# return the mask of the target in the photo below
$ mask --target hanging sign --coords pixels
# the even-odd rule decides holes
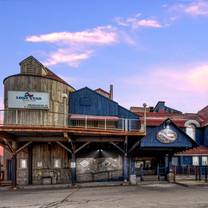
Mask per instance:
[[[23,108],[28,109],[49,109],[49,93],[39,92],[18,91],[8,91],[8,108],[12,108],[21,109]]]
[[[166,144],[174,142],[177,138],[177,135],[175,131],[174,133],[173,129],[172,131],[168,125],[165,129],[163,129],[157,133],[157,138],[161,143],[165,143]]]

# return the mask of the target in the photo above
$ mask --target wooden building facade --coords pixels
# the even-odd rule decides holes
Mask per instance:
[[[174,153],[192,148],[197,145],[191,138],[180,130],[171,120],[167,120],[162,123],[160,127],[150,134],[146,126],[146,106],[144,106],[144,113],[142,116],[126,109],[113,100],[113,92],[112,85],[109,93],[99,89],[95,91],[86,87],[79,90],[76,90],[71,86],[44,66],[33,57],[28,57],[20,63],[20,74],[10,76],[4,79],[4,99],[5,109],[1,112],[0,139],[0,143],[4,148],[5,152],[4,157],[4,170],[5,180],[12,181],[13,185],[70,183],[94,181],[119,180],[128,181],[130,175],[136,174],[136,169],[142,164],[139,162],[151,157],[154,164],[155,170],[158,165],[167,169],[166,175],[171,165],[170,162]],[[164,160],[168,157],[168,163]]]

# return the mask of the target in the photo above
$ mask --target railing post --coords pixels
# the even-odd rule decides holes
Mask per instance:
[[[87,116],[85,116],[85,127],[87,130]]]
[[[129,131],[131,131],[131,123],[132,123],[130,118],[129,121]]]
[[[106,117],[104,122],[105,122],[104,126],[105,124],[105,131],[107,128],[107,124]]]
[[[15,118],[16,116],[15,120],[16,118],[16,123],[15,123],[17,126],[18,122],[18,110],[15,110]]]

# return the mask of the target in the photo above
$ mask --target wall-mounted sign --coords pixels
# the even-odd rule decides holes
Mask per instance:
[[[70,165],[71,168],[76,168],[76,162],[71,162]]]
[[[165,143],[166,144],[174,142],[177,138],[177,135],[175,131],[174,133],[173,129],[172,131],[168,125],[165,129],[163,129],[157,133],[157,138],[161,143]]]
[[[80,163],[81,166],[85,168],[86,167],[90,164],[89,163],[87,160],[82,160]]]
[[[37,92],[19,91],[8,91],[8,108],[17,108],[35,109],[49,109],[49,93]]]

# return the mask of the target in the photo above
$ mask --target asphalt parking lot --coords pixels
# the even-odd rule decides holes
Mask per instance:
[[[190,208],[208,208],[208,186],[200,187],[184,187],[173,184],[151,184],[153,185],[133,186],[100,187],[98,188],[84,188],[45,190],[30,190],[24,191],[20,190],[16,191],[0,191],[0,208],[8,208],[12,207],[19,208],[57,208],[61,207],[74,208],[135,208],[143,207],[141,208],[171,208],[175,207]]]

